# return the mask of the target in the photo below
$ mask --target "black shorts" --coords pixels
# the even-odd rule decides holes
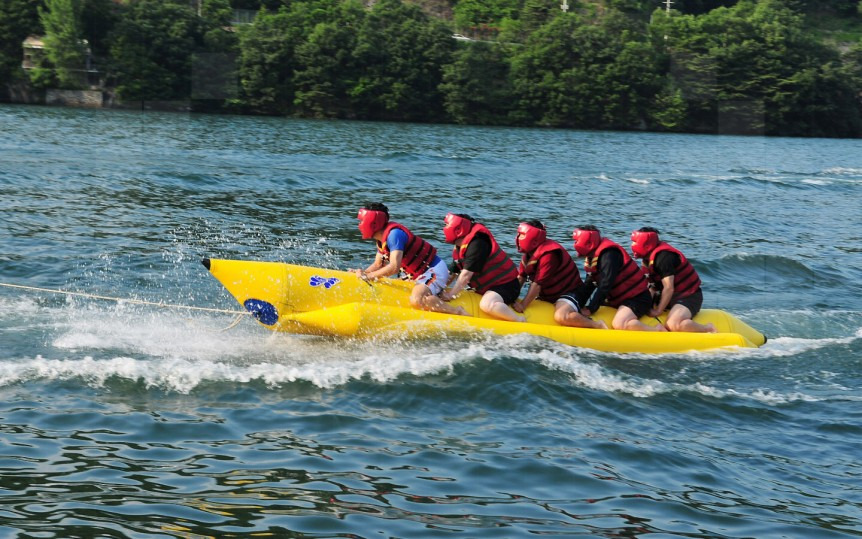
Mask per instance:
[[[652,297],[648,291],[645,291],[640,294],[632,298],[625,300],[621,303],[621,306],[625,306],[629,308],[633,311],[637,318],[640,318],[648,314],[652,308]]]
[[[701,289],[699,288],[696,292],[688,296],[671,302],[669,308],[677,304],[683,305],[684,307],[688,308],[691,313],[692,318],[701,310],[703,301],[703,294]]]
[[[491,288],[487,291],[492,291],[500,295],[506,304],[511,304],[520,297],[521,285],[517,279],[513,279],[513,280]]]

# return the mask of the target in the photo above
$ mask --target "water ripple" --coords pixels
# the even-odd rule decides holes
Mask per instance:
[[[858,459],[862,342],[860,223],[858,141],[783,139],[394,124],[1,106],[0,111],[0,246],[1,281],[158,302],[238,310],[236,303],[199,265],[202,257],[278,260],[339,269],[369,263],[375,248],[356,231],[356,209],[364,201],[383,200],[398,219],[448,253],[440,228],[449,211],[469,213],[485,222],[512,256],[517,221],[543,219],[552,238],[570,247],[572,227],[591,222],[624,246],[632,229],[653,224],[694,262],[703,277],[707,306],[727,309],[771,336],[764,348],[655,356],[610,354],[568,347],[530,336],[348,341],[271,334],[250,321],[223,333],[231,318],[45,294],[0,292],[0,535],[36,537],[403,537],[666,536],[685,537],[847,537],[862,532]]]

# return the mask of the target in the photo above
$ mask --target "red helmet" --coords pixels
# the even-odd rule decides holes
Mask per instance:
[[[573,233],[574,247],[578,255],[582,257],[588,256],[591,253],[597,248],[602,239],[599,230],[591,230],[575,229]]]
[[[637,230],[632,232],[631,237],[632,244],[631,247],[632,253],[638,258],[646,258],[657,246],[659,242],[659,238],[657,233],[653,231],[641,231]]]
[[[519,224],[515,241],[516,247],[519,252],[529,253],[533,251],[546,240],[546,230],[523,222]],[[522,233],[524,237],[523,241],[519,240]]]
[[[443,230],[446,243],[454,243],[459,238],[467,235],[470,231],[473,224],[471,220],[449,212],[444,219],[445,224]]]
[[[364,208],[359,210],[357,218],[359,219],[358,227],[362,235],[363,240],[372,238],[373,234],[378,231],[383,229],[388,221],[388,215],[386,212],[379,210],[371,210]]]

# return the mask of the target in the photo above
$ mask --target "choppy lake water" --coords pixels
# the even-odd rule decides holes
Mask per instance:
[[[343,341],[271,333],[248,320],[224,332],[232,317],[0,287],[0,535],[35,537],[510,537],[561,536],[632,537],[849,537],[862,535],[862,154],[860,141],[699,136],[340,122],[0,106],[0,282],[191,306],[239,309],[198,262],[203,256],[275,260],[343,269],[369,262],[374,250],[356,231],[356,208],[367,200],[384,200],[396,218],[444,249],[441,222],[447,211],[468,212],[486,223],[513,255],[518,221],[539,217],[565,246],[575,225],[592,223],[624,245],[632,229],[651,224],[692,259],[704,280],[707,306],[729,310],[771,337],[763,349],[657,356],[607,354],[574,348],[528,336],[379,342]]]

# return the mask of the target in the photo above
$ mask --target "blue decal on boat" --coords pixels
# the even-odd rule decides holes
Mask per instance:
[[[278,321],[279,315],[276,308],[268,302],[256,299],[248,299],[243,304],[246,309],[251,313],[253,317],[263,324],[268,325],[273,325]]]
[[[311,277],[309,283],[312,287],[316,287],[322,285],[327,289],[329,289],[339,282],[339,278],[328,278],[317,276],[316,275]]]

